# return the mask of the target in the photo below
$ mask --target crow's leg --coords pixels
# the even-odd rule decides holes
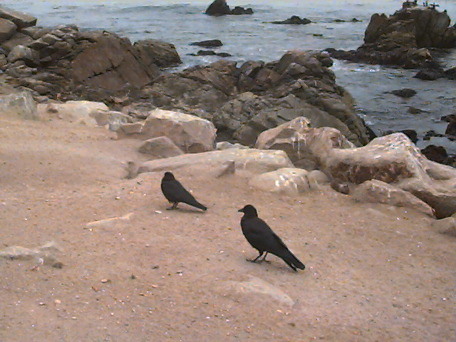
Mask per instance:
[[[266,256],[267,256],[269,252],[266,252],[264,256],[259,262],[265,262],[270,263],[270,261],[266,260]]]
[[[178,202],[174,202],[172,206],[166,209],[168,210],[172,210],[177,209]]]
[[[254,263],[262,256],[264,252],[263,251],[259,252],[260,254],[254,259],[252,260],[248,259],[246,260]]]

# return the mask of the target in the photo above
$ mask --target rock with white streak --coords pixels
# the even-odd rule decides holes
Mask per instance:
[[[265,173],[252,177],[249,182],[249,185],[264,191],[276,193],[281,193],[289,195],[299,195],[299,194],[310,190],[309,182],[307,178],[308,173],[305,169],[291,168],[283,168],[275,171]]]

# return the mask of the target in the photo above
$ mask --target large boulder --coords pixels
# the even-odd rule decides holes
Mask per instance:
[[[308,169],[314,169],[318,168],[317,161],[312,154],[308,154],[306,149],[300,148],[305,145],[308,134],[311,129],[310,121],[304,117],[299,117],[276,127],[268,130],[261,133],[256,141],[255,148],[262,149],[282,150],[286,152],[294,165]],[[341,148],[352,148],[355,146],[344,138],[341,138],[342,143]]]
[[[196,116],[167,110],[157,109],[150,112],[148,117],[140,128],[139,132],[135,132],[132,134],[126,134],[122,127],[118,131],[119,138],[128,137],[133,137],[141,139],[147,139],[165,136],[171,139],[176,146],[186,153],[197,153],[215,150],[215,144],[216,130],[213,124],[209,121]]]
[[[456,211],[456,169],[427,160],[416,146],[403,133],[396,133],[386,136],[377,138],[364,147],[352,149],[329,148],[329,143],[325,151],[314,150],[320,161],[320,166],[323,171],[338,181],[359,184],[369,180],[378,180],[395,186],[411,193],[429,205],[434,209],[436,217],[440,218],[450,216]]]
[[[384,14],[373,14],[365,33],[364,44],[354,51],[346,51],[327,49],[333,57],[358,62],[398,66],[406,68],[436,68],[437,64],[428,49],[433,48],[456,48],[456,27],[450,25],[450,19],[446,11],[440,12],[434,9],[420,7],[404,8],[388,17]]]
[[[234,163],[235,172],[244,171],[251,173],[258,174],[276,170],[282,168],[290,168],[294,167],[284,151],[248,149],[232,149],[219,151],[215,151],[193,154],[189,154],[168,158],[149,161],[144,163],[138,168],[138,173],[162,171],[173,170],[181,168],[201,168],[205,170],[217,170],[223,165]]]
[[[411,208],[434,218],[434,210],[426,203],[410,193],[390,184],[374,179],[365,182],[356,187],[356,188],[352,193],[352,198],[357,201],[364,203],[368,202],[371,203],[379,203],[402,207]]]

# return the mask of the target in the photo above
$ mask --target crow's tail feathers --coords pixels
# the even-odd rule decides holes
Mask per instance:
[[[298,269],[296,268],[303,270],[305,269],[305,265],[299,260],[289,251],[288,250],[286,254],[282,256],[282,259],[295,271]]]
[[[195,200],[188,203],[186,204],[188,204],[195,207],[200,209],[204,211],[208,210],[207,209],[207,207]]]

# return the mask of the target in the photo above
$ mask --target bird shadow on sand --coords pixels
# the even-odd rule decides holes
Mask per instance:
[[[198,214],[204,214],[207,212],[196,209],[194,209],[190,207],[187,208],[183,207],[181,209],[181,207],[174,209],[170,209],[169,207],[165,207],[164,210],[164,212],[168,213],[172,213],[174,212],[179,213]]]

